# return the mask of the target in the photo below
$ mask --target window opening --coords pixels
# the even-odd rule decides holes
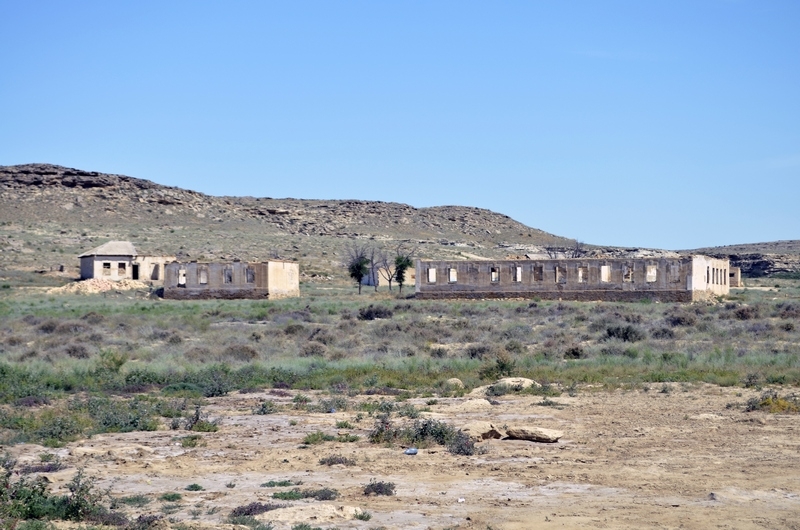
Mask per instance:
[[[657,265],[646,265],[646,282],[652,283],[657,281]]]
[[[634,277],[633,278],[634,269],[633,265],[625,265],[623,269],[623,282],[629,283],[633,283]]]
[[[427,272],[427,275],[428,283],[436,283],[436,269],[434,268],[429,268]]]
[[[543,281],[543,266],[539,265],[535,265],[534,267],[533,265],[533,277],[534,281],[538,281],[539,282]]]
[[[140,268],[139,264],[132,264],[132,279],[135,280],[139,280],[139,268]]]
[[[728,284],[728,277],[729,277],[727,269],[723,269],[723,284],[726,285]]]
[[[186,285],[186,269],[182,268],[180,270],[179,268],[178,281],[178,286],[181,287],[185,287]]]
[[[516,266],[513,271],[514,275],[514,277],[513,281],[516,282],[521,282],[522,280],[522,267],[520,266]]]
[[[611,281],[611,266],[607,265],[602,265],[601,268],[601,282],[607,283]]]
[[[448,275],[448,281],[451,283],[456,283],[457,281],[457,269],[455,268],[449,268]]]
[[[246,267],[246,283],[255,283],[255,272],[254,268],[250,267]]]
[[[200,266],[198,272],[198,283],[203,285],[208,284],[208,270],[206,266]]]
[[[499,282],[500,279],[499,274],[499,268],[495,267],[491,267],[490,270],[490,278],[493,283]]]
[[[233,283],[233,272],[232,268],[227,268],[223,269],[223,281],[225,284],[229,284]]]
[[[122,262],[118,262],[118,276],[125,276],[126,274],[126,263]]]
[[[587,283],[589,274],[588,273],[588,267],[584,266],[579,266],[578,269],[578,282],[581,283]]]
[[[556,283],[561,284],[565,284],[567,279],[567,274],[566,267],[562,266],[555,266],[555,279]]]
[[[111,273],[111,263],[109,262],[103,262],[102,267],[103,267],[102,274],[103,275],[110,275]]]
[[[160,274],[160,265],[158,264],[154,264],[152,268],[151,275],[150,274],[151,280],[159,280]]]

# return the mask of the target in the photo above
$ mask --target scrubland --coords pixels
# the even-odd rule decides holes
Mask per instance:
[[[311,505],[343,506],[342,514],[317,513],[323,527],[371,528],[464,527],[525,528],[526,513],[543,522],[562,512],[553,497],[567,495],[564,506],[594,515],[571,519],[574,527],[593,526],[604,502],[616,514],[612,526],[628,527],[634,512],[623,514],[628,493],[616,499],[608,488],[629,491],[637,479],[616,477],[613,467],[626,460],[606,437],[616,421],[624,423],[636,473],[652,473],[654,450],[702,424],[723,425],[730,443],[753,426],[741,418],[784,417],[782,425],[795,430],[800,378],[800,280],[749,280],[749,287],[714,302],[689,304],[552,302],[531,300],[483,301],[418,301],[383,291],[356,296],[351,287],[304,285],[302,298],[276,301],[165,301],[131,293],[58,297],[16,285],[0,290],[0,440],[7,449],[5,489],[37,502],[2,498],[2,524],[47,525],[47,519],[130,527],[242,524],[255,528],[315,528]],[[477,419],[503,424],[520,420],[566,431],[556,450],[528,442],[467,440],[459,428],[465,421]],[[474,502],[481,485],[453,469],[470,469],[486,483],[485,500],[473,505],[455,503],[453,524],[448,523],[449,508],[418,497],[465,487]],[[541,384],[527,388],[493,384],[504,376],[526,377]],[[515,488],[547,497],[545,511],[519,499]],[[719,450],[738,462],[752,447],[749,442]],[[573,455],[569,469],[541,470],[559,459],[552,451]],[[654,490],[645,505],[670,504],[667,492]],[[413,497],[429,517],[402,515]],[[796,501],[777,501],[779,513],[795,513]],[[404,458],[401,448],[419,446],[421,455]],[[523,511],[502,516],[501,500]],[[697,457],[700,445],[689,443],[696,450],[683,456],[682,465]],[[714,475],[732,492],[743,485]],[[75,508],[83,502],[103,507],[97,511]],[[35,478],[49,475],[53,489]],[[265,477],[282,486],[261,487]],[[402,509],[387,498],[403,497]],[[783,432],[778,445],[793,443]],[[179,495],[171,501],[160,498],[161,493]],[[725,520],[717,513],[703,522]],[[591,489],[591,500],[576,498]],[[490,384],[480,396],[472,390]],[[796,454],[785,465],[795,467]]]

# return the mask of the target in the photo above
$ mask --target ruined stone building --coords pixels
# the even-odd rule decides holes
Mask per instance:
[[[132,243],[125,241],[110,241],[79,256],[80,264],[81,280],[96,278],[112,280],[116,281],[126,279],[145,281],[158,285],[163,284],[165,264],[175,260],[175,256],[152,256],[140,255]]]
[[[168,264],[166,268],[163,297],[170,299],[275,299],[299,296],[299,263],[283,261],[273,261],[257,263],[247,263],[239,261],[209,263],[193,262],[186,263],[176,262]]]
[[[729,294],[729,260],[697,255],[688,257],[667,258],[605,259],[599,258],[448,261],[416,261],[416,297],[426,299],[469,298],[535,298],[557,300],[602,301],[633,301],[648,300],[670,302],[689,302]]]

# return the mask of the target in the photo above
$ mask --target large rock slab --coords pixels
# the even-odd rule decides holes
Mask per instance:
[[[563,432],[556,430],[530,426],[512,426],[507,428],[506,434],[509,439],[516,439],[544,443],[556,443],[563,436]]]
[[[505,435],[502,429],[487,421],[475,421],[466,424],[460,429],[476,441],[480,441],[490,439],[500,439]]]
[[[471,391],[468,395],[471,396],[485,396],[488,388],[495,385],[505,385],[514,388],[514,387],[524,389],[532,386],[536,388],[542,386],[539,383],[530,379],[521,377],[506,377],[498,380],[491,385],[486,385],[478,387]]]

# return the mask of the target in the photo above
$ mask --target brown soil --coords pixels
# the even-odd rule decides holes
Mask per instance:
[[[325,528],[443,528],[448,527],[510,529],[537,528],[800,528],[800,416],[776,415],[725,407],[730,402],[742,403],[757,391],[709,386],[658,385],[649,390],[609,391],[584,388],[574,397],[549,398],[563,407],[540,406],[541,396],[501,396],[494,405],[475,397],[440,399],[426,415],[459,425],[485,419],[499,425],[527,424],[564,431],[564,436],[556,445],[507,440],[481,442],[487,453],[474,456],[455,456],[438,446],[418,450],[418,456],[404,456],[403,448],[372,445],[365,439],[373,418],[354,423],[355,411],[315,414],[292,410],[290,399],[260,393],[213,398],[207,412],[221,421],[218,433],[204,433],[200,448],[182,448],[178,439],[190,433],[170,430],[100,435],[58,450],[71,468],[48,476],[55,488],[62,488],[80,465],[118,496],[144,494],[155,500],[142,509],[130,509],[127,514],[160,513],[164,503],[156,499],[165,492],[180,492],[184,496],[171,520],[199,526],[219,526],[234,507],[256,502],[272,502],[271,494],[284,488],[259,487],[268,480],[302,480],[301,488],[332,487],[343,494],[336,502],[292,501],[291,506],[258,516],[283,530],[302,522]],[[303,436],[318,429],[336,435],[339,420],[350,421],[361,439],[354,443],[328,443],[299,449]],[[395,497],[364,497],[362,487],[372,479],[397,483]],[[250,411],[265,397],[284,405],[277,415],[253,415]],[[43,447],[28,445],[11,448],[23,463],[37,461]],[[319,465],[320,457],[338,453],[357,461],[354,467]],[[369,522],[351,518],[360,508],[373,514]],[[203,485],[205,492],[184,491],[192,483]],[[421,408],[425,400],[410,400]]]

